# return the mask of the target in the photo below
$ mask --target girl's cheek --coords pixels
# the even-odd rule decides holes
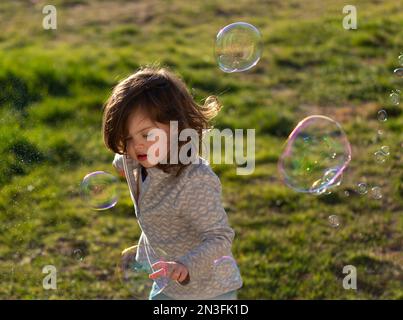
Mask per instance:
[[[133,143],[129,143],[127,146],[127,151],[130,157],[131,158],[137,160],[136,155],[136,153],[134,149]]]

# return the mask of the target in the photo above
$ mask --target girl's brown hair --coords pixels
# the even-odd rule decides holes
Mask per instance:
[[[104,106],[103,121],[103,132],[104,142],[108,149],[115,153],[126,154],[126,148],[125,139],[128,134],[127,120],[132,113],[139,108],[146,112],[152,121],[163,123],[168,125],[170,121],[178,120],[178,132],[180,133],[183,129],[190,128],[196,130],[199,136],[199,150],[201,150],[203,130],[212,128],[209,124],[210,120],[215,117],[222,106],[214,96],[208,97],[203,105],[198,105],[194,100],[191,94],[182,80],[167,69],[156,67],[145,67],[120,82],[114,89],[110,97]],[[157,164],[157,167],[166,172],[175,172],[178,176],[183,168],[188,166],[179,162],[179,164]],[[178,141],[178,153],[182,146],[189,141]]]

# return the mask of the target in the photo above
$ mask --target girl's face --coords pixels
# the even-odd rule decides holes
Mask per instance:
[[[142,110],[138,109],[128,118],[128,131],[129,133],[125,140],[128,155],[133,159],[137,160],[143,167],[148,168],[154,167],[157,164],[155,159],[165,159],[168,152],[170,132],[169,125],[157,122],[153,122]],[[156,129],[163,130],[165,133],[166,139],[160,139],[159,134],[156,134]],[[154,147],[150,149],[152,145]]]

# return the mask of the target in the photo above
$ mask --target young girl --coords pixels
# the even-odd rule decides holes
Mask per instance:
[[[161,293],[157,294],[155,281],[149,299],[236,299],[236,290],[242,286],[242,280],[231,252],[234,231],[229,227],[227,216],[221,202],[221,182],[206,160],[197,155],[197,160],[186,165],[180,158],[178,162],[162,161],[156,163],[150,159],[149,149],[159,140],[152,141],[149,132],[155,129],[163,130],[168,138],[165,142],[166,154],[159,154],[159,159],[173,159],[173,152],[179,153],[186,141],[176,141],[178,148],[174,151],[170,150],[170,122],[176,120],[179,135],[183,129],[194,129],[198,134],[201,142],[203,130],[209,129],[209,121],[219,112],[220,106],[216,99],[207,99],[204,106],[197,105],[182,80],[164,68],[144,68],[119,83],[104,107],[103,126],[104,141],[107,147],[115,153],[113,165],[127,180],[136,215],[142,231],[138,244],[139,250],[146,251],[148,247],[161,249],[166,255],[163,260],[154,265],[150,278],[168,277],[170,281]],[[215,262],[222,261],[223,257],[234,262],[221,265],[221,272],[216,272]],[[137,252],[136,260],[144,259],[150,252]],[[163,153],[164,147],[159,152]]]

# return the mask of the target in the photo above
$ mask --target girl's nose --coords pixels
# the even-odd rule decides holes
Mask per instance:
[[[134,149],[136,153],[138,153],[142,151],[143,149],[144,151],[144,143],[140,142],[138,144],[137,142],[134,146]]]

